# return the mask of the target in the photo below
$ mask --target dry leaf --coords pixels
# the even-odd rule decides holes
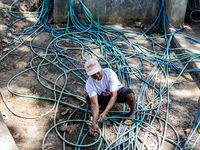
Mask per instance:
[[[38,115],[40,113],[38,111],[34,111],[30,113],[33,115]]]
[[[117,107],[118,110],[121,110],[119,109],[121,108]]]
[[[160,115],[160,118],[165,119],[165,116]]]
[[[135,57],[135,55],[132,55],[131,58]]]
[[[163,129],[160,127],[159,127],[155,129],[158,130],[156,131],[163,132]]]
[[[65,100],[63,99],[67,99],[67,97],[63,97],[62,99]]]
[[[159,89],[159,86],[157,85],[154,86],[158,89]]]
[[[188,128],[184,131],[186,134],[186,136],[188,136],[190,132],[190,129]]]
[[[173,141],[175,140],[173,139],[172,138],[168,136],[167,138]]]
[[[66,111],[61,112],[61,115],[66,115],[68,113],[69,109],[64,110]]]
[[[72,85],[77,82],[75,81],[71,83],[73,84]]]
[[[28,133],[28,129],[27,128],[23,128],[23,130],[27,133]]]
[[[75,55],[77,56],[81,54],[79,53],[77,54]]]
[[[27,74],[22,74],[23,77],[27,77],[29,75]]]

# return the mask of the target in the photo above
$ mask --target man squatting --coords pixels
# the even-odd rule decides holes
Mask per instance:
[[[135,105],[136,101],[135,98],[134,93],[130,88],[123,86],[123,85],[119,80],[116,73],[112,70],[108,68],[106,68],[102,69],[100,65],[96,59],[90,59],[85,62],[85,68],[86,72],[89,77],[86,83],[86,90],[88,94],[86,98],[86,102],[90,105],[91,105],[91,109],[93,118],[92,123],[92,131],[96,133],[99,129],[97,122],[103,123],[104,120],[106,116],[109,111],[113,106],[115,102],[125,103],[127,102],[130,108],[130,112],[129,117],[131,118],[135,118]],[[127,120],[123,123],[130,125],[134,123],[134,121],[132,120]],[[103,106],[105,106],[105,108],[98,118],[99,112],[99,108]]]

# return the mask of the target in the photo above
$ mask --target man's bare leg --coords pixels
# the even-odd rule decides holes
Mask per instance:
[[[129,116],[131,118],[135,118],[135,106],[136,102],[135,97],[133,93],[129,93],[125,95],[125,97],[127,100],[127,102],[131,110]],[[134,122],[134,120],[126,120],[124,123],[127,125],[132,125]]]

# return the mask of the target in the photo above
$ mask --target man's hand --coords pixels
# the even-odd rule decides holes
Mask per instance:
[[[99,118],[99,122],[102,123],[103,123],[104,119],[105,121],[106,114],[104,112],[100,114]]]
[[[111,91],[111,97],[105,109],[101,114],[99,117],[99,119],[100,123],[104,123],[102,122],[104,121],[106,116],[109,111],[113,106],[117,98],[117,91],[113,91],[112,93]]]
[[[97,95],[94,96],[90,98],[91,102],[91,109],[93,118],[92,125],[92,130],[93,132],[97,132],[99,129],[99,127],[97,123],[99,111],[99,106],[98,102]]]
[[[94,123],[92,123],[92,131],[94,132],[98,132],[99,131],[99,127],[98,124]]]

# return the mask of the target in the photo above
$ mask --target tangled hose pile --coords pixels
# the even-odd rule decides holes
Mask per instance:
[[[165,141],[170,142],[177,149],[182,149],[187,145],[200,123],[200,120],[196,127],[194,123],[192,131],[184,145],[180,145],[179,136],[174,127],[168,121],[169,101],[170,97],[169,93],[170,89],[178,79],[184,72],[193,72],[200,71],[198,68],[194,69],[188,68],[188,64],[192,62],[199,62],[200,54],[192,52],[186,49],[187,53],[175,54],[175,51],[180,49],[171,47],[171,42],[174,35],[184,36],[200,45],[198,40],[185,36],[181,31],[184,27],[177,29],[170,24],[167,18],[165,7],[165,0],[160,0],[160,4],[159,15],[152,25],[144,32],[136,32],[124,30],[119,30],[108,27],[102,26],[92,18],[94,17],[81,0],[76,7],[75,1],[68,0],[67,22],[65,27],[59,28],[54,28],[48,23],[49,17],[52,12],[53,4],[51,0],[44,0],[41,6],[34,12],[27,12],[26,16],[20,17],[18,12],[11,11],[13,5],[19,0],[17,0],[10,6],[10,10],[6,10],[18,19],[9,26],[8,31],[12,34],[18,36],[15,42],[22,41],[19,45],[0,58],[0,62],[20,46],[24,44],[30,47],[35,56],[32,60],[30,67],[11,78],[7,85],[8,90],[14,95],[26,97],[30,98],[55,102],[53,107],[49,111],[42,115],[33,117],[27,116],[22,116],[12,111],[6,102],[5,98],[3,97],[5,103],[11,112],[20,117],[27,118],[36,118],[44,116],[55,110],[54,119],[54,124],[47,132],[43,140],[42,147],[45,150],[45,144],[48,134],[54,129],[59,137],[64,141],[63,149],[65,149],[65,143],[75,147],[75,149],[80,149],[84,147],[96,146],[97,149],[150,149],[147,143],[150,134],[155,139],[156,143],[154,149],[161,150]],[[137,79],[141,82],[141,86],[137,96],[136,114],[135,123],[130,126],[124,125],[123,121],[130,118],[126,117],[129,111],[124,104],[123,110],[115,112],[111,111],[105,119],[96,139],[90,143],[84,143],[91,129],[87,126],[91,124],[90,118],[91,112],[88,105],[85,102],[84,94],[79,95],[67,90],[68,82],[68,74],[72,73],[76,79],[84,85],[87,79],[83,66],[84,62],[91,57],[97,58],[103,67],[108,67],[114,70],[123,84],[131,88],[135,85],[133,80]],[[10,89],[10,83],[18,77],[29,70],[33,70],[37,76],[37,81],[49,91],[53,92],[53,98],[29,96],[19,94]],[[67,137],[66,132],[62,133],[58,130],[58,126],[73,123],[81,123],[81,130],[76,143],[69,141]],[[10,30],[15,23],[28,18],[35,18],[36,22],[31,26],[27,28],[21,33],[14,33]],[[59,104],[67,105],[75,109],[66,121],[61,122],[57,122],[57,115]],[[45,47],[39,47],[33,44],[35,39],[44,32],[49,32],[52,36],[52,41]],[[55,80],[51,80],[44,77],[41,70],[49,66],[57,67],[59,74]],[[166,115],[164,119],[158,116],[159,110],[162,103],[164,94],[167,95]],[[114,140],[110,141],[106,132],[108,123],[110,121],[116,131]],[[81,101],[81,107],[61,100],[65,95]],[[179,73],[178,77],[174,80],[172,84],[169,83],[169,68],[173,68]],[[76,111],[80,111],[85,112],[84,119],[71,120],[71,118]],[[155,128],[154,124],[158,119],[160,124],[164,123],[163,132],[158,132]],[[169,127],[174,131],[176,138],[172,139],[165,136]],[[166,28],[166,24],[172,26],[176,31],[172,34],[168,34]],[[84,18],[80,19],[76,12],[77,8],[81,8]],[[142,74],[147,66],[154,68],[146,75]],[[160,33],[160,37],[153,37],[151,33],[156,31]],[[147,40],[149,47],[145,47],[141,42],[143,39]],[[164,20],[164,29],[161,30],[161,20]],[[157,39],[163,39],[165,44],[157,42]],[[200,135],[196,140],[191,149],[195,146]],[[147,93],[148,89],[152,90],[151,94]],[[137,39],[134,43],[131,39]],[[144,133],[143,137],[140,133]],[[195,123],[198,121],[198,116]],[[26,37],[23,41],[24,35]]]

